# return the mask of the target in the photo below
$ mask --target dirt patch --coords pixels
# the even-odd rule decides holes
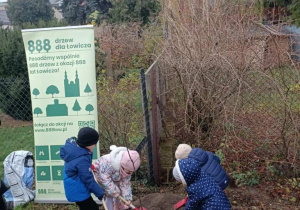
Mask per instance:
[[[228,186],[224,192],[225,192],[230,202],[233,209],[284,209],[300,209],[298,206],[300,206],[300,178],[298,179],[281,179],[260,183],[259,185],[251,186],[234,187]],[[185,188],[182,184],[174,183],[169,186],[163,186],[159,189],[161,193],[154,193],[148,192],[141,198],[142,206],[150,210],[172,210],[174,205],[185,197],[186,193]],[[136,196],[134,196],[134,206],[140,206]],[[185,208],[180,208],[182,210]]]
[[[143,207],[144,207],[148,210],[169,210],[173,209],[173,205],[175,204],[184,198],[184,196],[176,194],[166,193],[151,193],[153,194],[149,194],[141,198],[141,202]],[[132,203],[137,207],[141,206],[139,200],[136,200]]]
[[[0,116],[1,125],[0,126],[3,127],[17,127],[28,126],[32,126],[33,122],[31,121],[25,121],[17,120],[3,113],[1,113]]]

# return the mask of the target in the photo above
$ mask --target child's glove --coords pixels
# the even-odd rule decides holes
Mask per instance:
[[[91,165],[91,169],[93,172],[94,174],[96,171],[95,166],[92,164]]]

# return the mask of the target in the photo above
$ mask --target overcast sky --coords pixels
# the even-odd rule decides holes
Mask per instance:
[[[0,0],[0,2],[7,2],[7,0]]]

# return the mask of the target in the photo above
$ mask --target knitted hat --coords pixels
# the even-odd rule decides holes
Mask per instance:
[[[187,158],[192,149],[191,146],[190,146],[187,144],[179,144],[179,145],[176,150],[175,153],[176,160],[177,159],[182,159]]]
[[[132,172],[137,170],[140,166],[141,160],[140,162],[140,157],[138,152],[133,150],[128,150],[130,151],[125,151],[123,155],[122,156],[120,164],[123,168],[127,170],[132,171]]]
[[[95,129],[88,127],[84,127],[80,129],[78,133],[77,144],[82,147],[85,147],[90,146],[97,143],[99,138],[99,134],[98,133]]]

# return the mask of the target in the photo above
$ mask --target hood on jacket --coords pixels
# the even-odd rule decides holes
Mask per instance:
[[[204,150],[200,148],[193,148],[188,157],[191,158],[192,158],[198,161],[200,165],[201,168],[204,164],[205,165],[209,158],[207,152]]]
[[[176,163],[176,167],[178,171],[180,177],[184,185],[189,185],[195,182],[200,179],[201,173],[201,168],[199,162],[191,158],[187,158],[185,159],[177,160]]]
[[[64,146],[60,148],[60,156],[64,161],[69,162],[76,158],[77,158],[84,155],[89,154],[89,150],[81,147],[76,143],[76,138],[74,137],[67,139],[65,144]]]
[[[117,147],[116,145],[112,145],[111,147],[110,145],[110,150],[111,150],[110,154],[110,158],[111,164],[113,168],[116,172],[119,172],[120,170],[120,165],[122,157],[125,151],[127,151],[127,148],[125,147]]]

